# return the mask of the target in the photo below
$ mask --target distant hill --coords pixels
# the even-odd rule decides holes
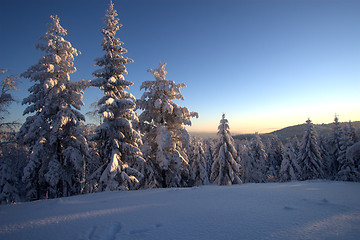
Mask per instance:
[[[302,138],[304,131],[306,127],[306,123],[302,124],[291,126],[265,134],[261,134],[262,138],[268,136],[272,134],[276,134],[279,138],[281,141],[286,142],[288,138],[292,138],[296,135],[299,140]],[[319,134],[323,136],[327,136],[331,134],[333,123],[328,123],[330,124],[315,124],[315,128]],[[248,139],[248,140],[252,138],[254,134],[242,134],[233,136],[236,139],[243,140]],[[354,121],[356,122],[352,122],[352,125],[355,129],[357,136],[360,136],[360,121]],[[343,122],[339,125],[343,127],[349,123],[347,122]]]
[[[193,132],[189,131],[189,134],[192,136],[204,139],[217,138],[217,133],[215,132]]]

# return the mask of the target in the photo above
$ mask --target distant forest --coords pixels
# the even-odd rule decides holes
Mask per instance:
[[[287,139],[295,137],[296,136],[300,140],[303,135],[304,131],[306,127],[306,123],[302,123],[304,124],[300,124],[283,128],[269,133],[259,134],[263,137],[264,137],[275,134],[284,144],[287,140]],[[314,124],[314,126],[319,135],[325,136],[329,136],[332,134],[333,128],[333,123],[323,123],[321,124]],[[243,140],[247,140],[251,139],[254,135],[255,134],[238,134],[233,136],[234,139]],[[355,122],[351,122],[357,136],[360,136],[360,121],[353,121]],[[341,122],[340,121],[339,126],[343,128],[344,127],[349,123],[347,122]]]

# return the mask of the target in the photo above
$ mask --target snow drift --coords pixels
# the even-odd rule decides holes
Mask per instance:
[[[106,192],[55,199],[0,206],[0,239],[82,239],[86,240],[131,239],[270,239],[358,239],[360,232],[360,183],[320,181],[255,184],[247,184],[227,186],[216,186],[212,185],[190,188],[157,189],[121,192]]]

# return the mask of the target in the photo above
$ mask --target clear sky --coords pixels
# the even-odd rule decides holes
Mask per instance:
[[[199,119],[194,119],[190,131],[216,132],[222,113],[226,114],[233,134],[238,133],[269,132],[286,126],[304,123],[308,117],[315,123],[332,123],[335,113],[339,115],[340,121],[360,121],[360,1],[355,0],[172,0],[113,0],[123,26],[117,34],[128,51],[126,55],[135,61],[126,65],[129,73],[125,78],[134,82],[129,91],[139,99],[143,92],[139,89],[142,81],[154,79],[147,69],[157,67],[159,62],[167,62],[167,78],[188,85],[182,92],[185,98],[179,104],[199,113]],[[10,74],[19,74],[38,61],[44,53],[34,47],[46,30],[52,14],[60,16],[60,23],[69,32],[66,37],[82,54],[75,58],[76,73],[71,75],[71,80],[92,79],[92,72],[98,68],[94,66],[94,59],[104,54],[101,48],[103,20],[109,1],[104,0],[0,0],[0,68],[8,68]],[[89,106],[103,95],[98,89],[87,89],[84,95],[83,113],[89,111]],[[13,94],[19,102],[29,94],[26,90],[33,84],[27,79],[20,79],[19,90]],[[11,106],[9,119],[25,120],[22,114],[25,107],[18,103]]]

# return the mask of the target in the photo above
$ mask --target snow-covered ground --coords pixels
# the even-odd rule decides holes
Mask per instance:
[[[319,181],[254,184],[248,184],[228,186],[206,186],[191,188],[158,189],[121,192],[107,192],[64,198],[0,206],[0,239],[37,239],[82,239],[86,240],[135,239],[194,239],[198,240],[221,239],[359,239],[360,233],[360,183]]]

